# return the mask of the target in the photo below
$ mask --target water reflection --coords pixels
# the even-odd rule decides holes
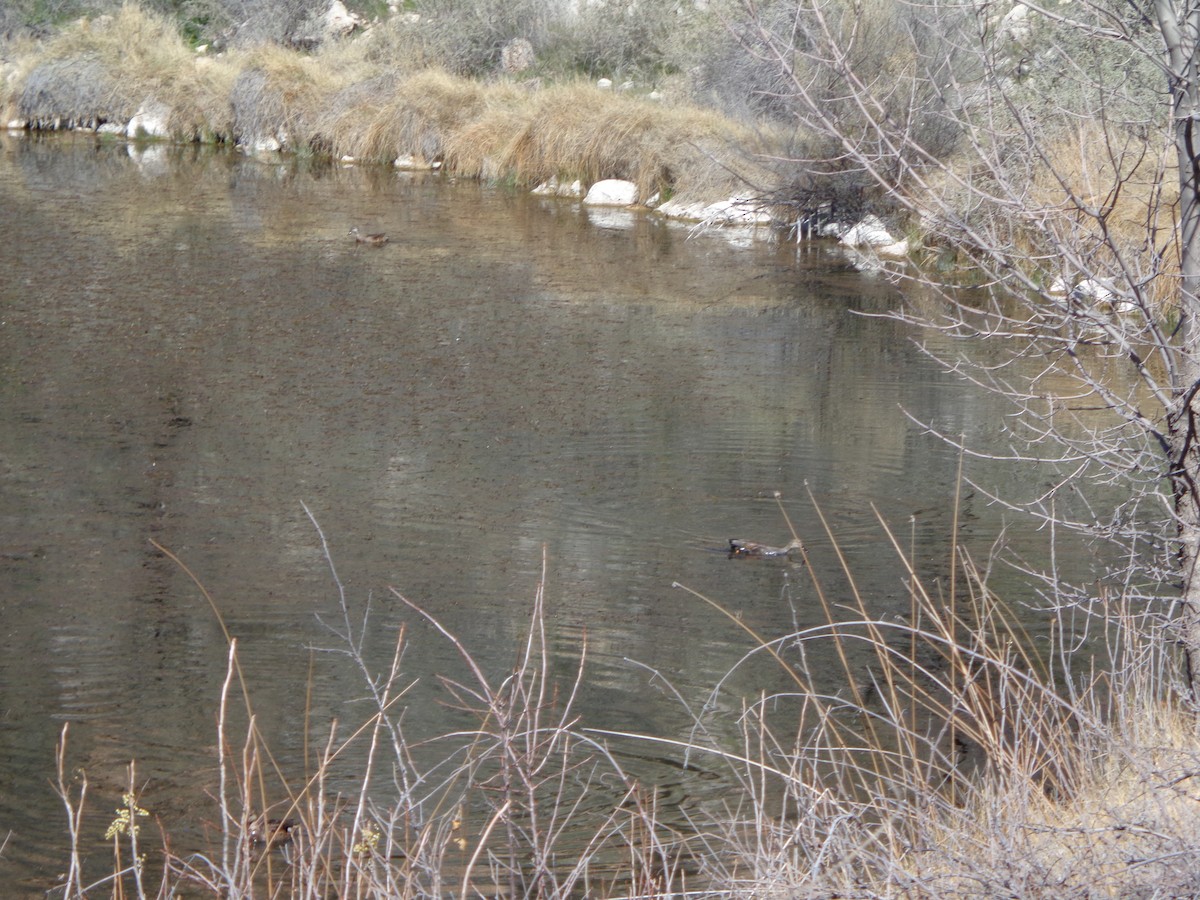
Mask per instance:
[[[566,674],[586,634],[590,649],[586,718],[595,726],[684,736],[691,721],[675,700],[651,686],[655,670],[698,699],[745,653],[745,635],[671,583],[680,581],[726,603],[764,635],[821,620],[802,571],[782,563],[733,563],[718,551],[734,535],[783,544],[788,534],[771,493],[779,490],[832,590],[844,583],[805,492],[810,489],[832,519],[864,593],[881,616],[907,610],[907,596],[869,504],[900,525],[927,575],[942,573],[958,459],[904,412],[954,433],[983,434],[996,409],[934,369],[893,323],[851,314],[890,308],[896,288],[853,271],[835,250],[734,243],[629,213],[615,226],[576,205],[429,177],[310,164],[271,166],[187,147],[128,153],[125,147],[10,138],[0,145],[0,460],[0,768],[4,781],[0,829],[15,832],[1,863],[38,888],[59,863],[66,830],[47,784],[60,723],[74,722],[76,764],[86,767],[103,810],[119,798],[124,766],[135,755],[148,782],[145,802],[166,819],[210,816],[215,714],[226,652],[220,625],[189,577],[148,542],[172,549],[204,583],[238,638],[264,730],[284,765],[300,769],[306,704],[315,725],[352,716],[362,683],[338,657],[318,656],[312,697],[306,697],[310,648],[337,644],[316,617],[336,618],[336,588],[304,503],[322,527],[354,610],[373,605],[368,651],[384,666],[406,611],[387,590],[391,584],[438,616],[496,673],[510,667],[547,550],[550,618]],[[408,726],[418,733],[440,728],[432,673],[458,670],[453,649],[415,622],[404,671],[423,680]],[[733,720],[739,698],[780,681],[767,665],[740,669],[715,715]],[[963,510],[968,539],[990,540],[999,519],[977,503]],[[393,236],[384,248],[360,248],[345,236],[351,224]],[[647,778],[673,775],[647,758]]]

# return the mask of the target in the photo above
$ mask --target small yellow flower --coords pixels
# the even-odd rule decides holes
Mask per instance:
[[[139,827],[136,823],[135,818],[149,816],[149,812],[137,806],[135,796],[131,793],[125,793],[122,798],[125,806],[116,810],[116,816],[106,831],[105,836],[106,840],[115,838],[122,834],[126,834],[132,837],[138,833]]]
[[[354,845],[353,852],[357,854],[367,854],[373,852],[376,848],[379,842],[381,835],[372,824],[368,823],[362,829],[360,841]]]

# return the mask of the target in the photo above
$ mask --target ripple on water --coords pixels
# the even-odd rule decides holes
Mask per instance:
[[[56,799],[45,790],[62,721],[78,726],[77,758],[114,790],[128,756],[164,787],[154,802],[202,817],[228,644],[199,580],[238,641],[258,722],[285,772],[303,773],[305,740],[336,721],[361,721],[363,684],[337,635],[317,620],[357,628],[371,606],[362,652],[372,672],[387,669],[400,627],[408,627],[403,673],[417,683],[405,724],[424,736],[450,728],[437,674],[467,678],[456,648],[391,594],[391,585],[428,610],[497,678],[511,670],[542,573],[555,678],[566,684],[586,639],[589,666],[579,711],[591,725],[689,741],[697,716],[722,740],[737,732],[742,698],[780,689],[784,677],[731,619],[673,583],[689,585],[765,636],[819,623],[820,608],[803,567],[784,561],[730,561],[720,551],[733,536],[783,544],[790,533],[773,495],[777,489],[835,603],[851,597],[808,493],[821,505],[863,591],[883,614],[906,608],[895,565],[871,504],[903,529],[925,574],[941,572],[958,459],[913,421],[994,439],[995,408],[945,379],[894,322],[852,315],[892,308],[896,288],[855,274],[833,256],[782,245],[740,247],[634,216],[619,229],[592,229],[575,204],[545,204],[481,187],[353,170],[287,178],[242,157],[202,153],[171,163],[175,178],[149,178],[118,148],[15,143],[0,158],[0,460],[0,545],[38,544],[42,557],[0,563],[0,767],[0,820],[13,823],[16,857],[41,865],[63,830]],[[716,758],[694,755],[687,769],[679,746],[628,740],[617,748],[624,765],[680,811],[717,803],[731,782]],[[977,500],[963,506],[964,539],[987,545],[1000,516]],[[360,252],[343,236],[355,221],[398,236],[382,252]],[[154,551],[150,539],[171,550],[192,573]],[[833,653],[809,659],[836,672]]]

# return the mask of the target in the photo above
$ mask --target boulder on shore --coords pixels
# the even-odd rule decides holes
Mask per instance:
[[[852,247],[869,247],[873,248],[886,247],[900,243],[887,230],[880,219],[873,215],[868,215],[848,230],[841,238],[841,242]]]
[[[584,203],[588,205],[619,206],[631,206],[637,203],[637,187],[631,182],[618,179],[606,179],[593,184],[584,199]]]
[[[142,138],[150,138],[161,139],[170,137],[169,125],[172,109],[165,104],[155,100],[147,100],[139,108],[130,120],[125,130],[126,136],[131,139]]]

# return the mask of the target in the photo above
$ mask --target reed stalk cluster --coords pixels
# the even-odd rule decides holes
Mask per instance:
[[[761,637],[720,603],[682,585],[701,609],[727,617],[748,648],[738,667],[766,658],[787,674],[789,690],[743,700],[735,730],[713,727],[710,713],[697,713],[691,734],[622,734],[590,728],[576,707],[586,676],[586,641],[570,674],[554,671],[547,636],[547,599],[539,586],[511,670],[492,674],[435,616],[393,591],[416,623],[447,641],[460,659],[462,676],[440,679],[448,706],[472,720],[417,749],[406,735],[403,712],[412,686],[401,670],[409,626],[399,627],[391,659],[377,672],[362,651],[370,616],[353,616],[326,547],[342,615],[332,626],[361,677],[372,709],[362,720],[321,734],[303,778],[281,770],[256,722],[253,693],[242,672],[237,639],[228,633],[228,661],[216,724],[218,756],[207,847],[177,848],[140,800],[134,768],[107,833],[113,864],[95,876],[82,823],[92,797],[85,773],[70,774],[67,727],[59,748],[57,789],[66,813],[69,855],[57,897],[376,897],[459,896],[592,897],[1112,897],[1193,895],[1200,869],[1194,836],[1200,817],[1193,781],[1199,764],[1193,714],[1177,701],[1163,643],[1136,611],[1113,603],[1086,658],[1060,628],[1041,650],[988,587],[985,574],[951,538],[952,575],[936,585],[922,583],[899,542],[881,521],[880,530],[906,568],[910,611],[902,620],[875,618],[847,568],[848,593],[830,597],[801,545],[802,561],[760,563],[802,566],[825,623],[784,635]],[[726,772],[722,812],[680,822],[611,748],[621,742],[688,761],[703,758]],[[840,689],[823,690],[805,664],[820,644],[842,663]]]

